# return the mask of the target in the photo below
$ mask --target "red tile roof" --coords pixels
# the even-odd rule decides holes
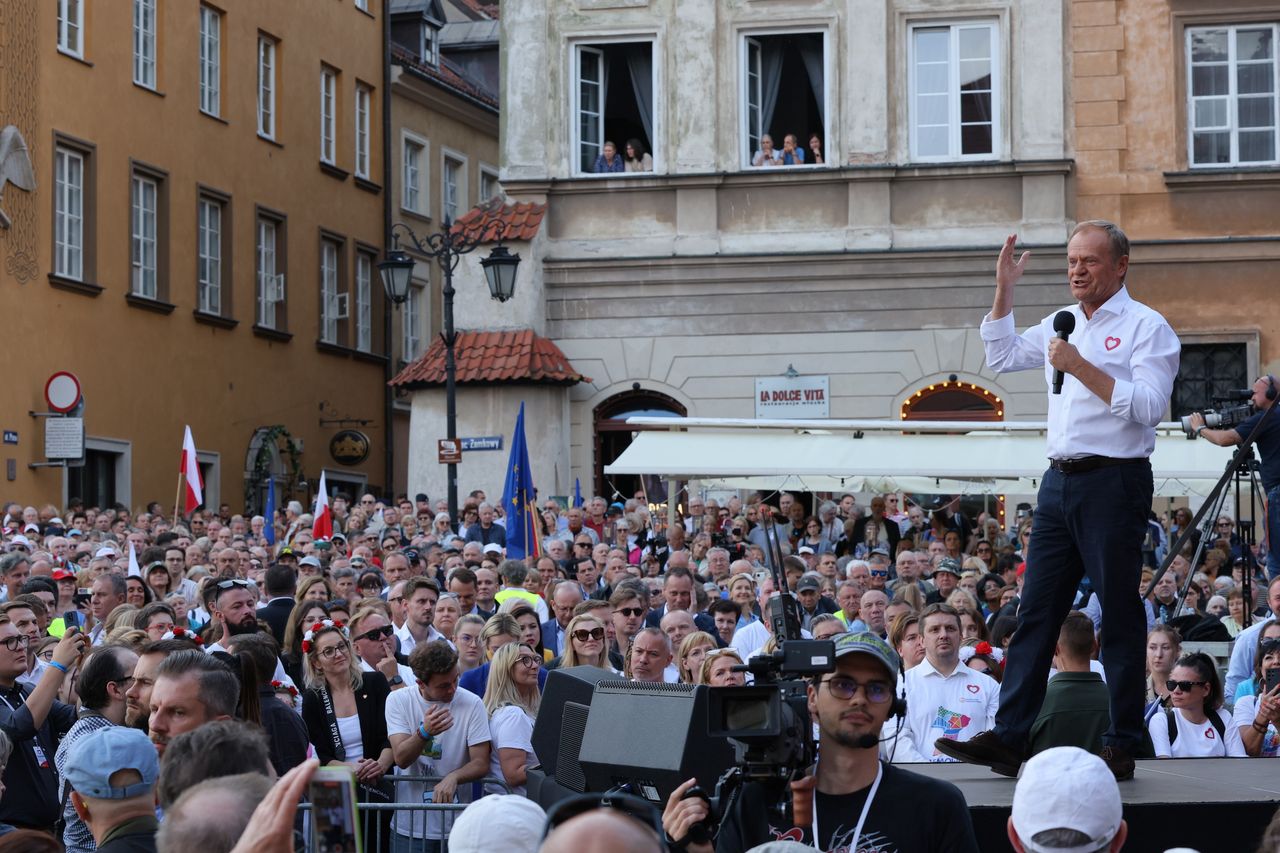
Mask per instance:
[[[499,109],[498,96],[466,76],[463,70],[445,57],[441,57],[439,65],[435,66],[422,62],[419,57],[400,45],[393,45],[392,50],[394,61],[409,68],[419,75],[436,83],[440,86],[495,112]]]
[[[530,202],[505,203],[501,198],[494,198],[460,216],[453,226],[455,231],[464,231],[473,238],[479,233],[481,243],[496,242],[500,239],[504,241],[531,241],[536,235],[547,209],[547,205]]]
[[[482,19],[486,18],[496,20],[500,18],[500,9],[497,3],[488,3],[481,0],[459,0],[455,5],[463,7],[475,14],[477,18]]]
[[[530,329],[501,331],[467,331],[458,333],[455,346],[456,380],[459,384],[504,384],[523,383],[571,385],[592,380],[577,372],[564,354],[552,341],[538,336]],[[403,369],[389,384],[409,389],[445,385],[445,348],[442,338],[437,338],[423,356]]]

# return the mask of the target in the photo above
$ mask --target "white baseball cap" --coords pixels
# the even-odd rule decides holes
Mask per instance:
[[[1014,827],[1025,849],[1031,853],[1091,853],[1112,841],[1123,819],[1119,789],[1114,776],[1102,759],[1077,747],[1066,746],[1052,748],[1037,754],[1025,763],[1015,788],[1011,814]],[[1081,846],[1066,848],[1037,846],[1032,840],[1037,834],[1052,829],[1074,829],[1086,835],[1091,839]]]
[[[541,844],[543,827],[546,819],[545,811],[536,803],[520,795],[491,795],[472,802],[457,818],[449,834],[449,848],[452,853],[482,853],[494,849],[495,839],[502,839],[502,849],[514,853],[534,853]]]
[[[487,543],[482,550],[483,553],[502,554],[503,550],[502,546],[501,546],[496,543]]]

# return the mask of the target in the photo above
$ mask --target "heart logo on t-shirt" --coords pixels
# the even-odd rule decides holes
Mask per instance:
[[[1215,734],[1213,729],[1209,729],[1204,732],[1207,739],[1214,740],[1215,738]]]
[[[980,686],[976,684],[969,684],[966,688],[969,692],[973,694],[977,694],[980,690]]]
[[[1120,338],[1108,336],[1105,340],[1105,347],[1107,351],[1111,351],[1118,347],[1121,343]]]

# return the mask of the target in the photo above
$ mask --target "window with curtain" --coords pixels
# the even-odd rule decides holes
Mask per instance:
[[[916,161],[942,161],[972,159],[992,159],[999,156],[1000,124],[999,108],[1000,92],[998,29],[994,21],[950,25],[921,25],[911,27],[909,39],[909,66],[910,96],[908,108],[911,158]]]
[[[786,33],[750,33],[744,35],[741,43],[740,112],[742,127],[740,151],[742,167],[797,166],[827,165],[831,161],[826,152],[826,40],[824,32],[790,32]]]
[[[1276,55],[1277,23],[1190,28],[1186,31],[1189,163],[1194,167],[1274,164],[1280,161],[1277,139],[1280,134],[1280,89]]]
[[[655,150],[655,90],[652,40],[615,43],[575,44],[572,101],[572,123],[576,155],[573,167],[576,174],[652,172],[662,153]],[[607,144],[617,159],[604,157]]]

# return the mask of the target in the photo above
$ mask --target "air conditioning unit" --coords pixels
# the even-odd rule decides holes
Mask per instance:
[[[331,297],[329,319],[336,320],[343,320],[348,318],[348,305],[349,297],[345,292],[340,294],[336,294]]]
[[[285,298],[285,274],[282,273],[278,274],[264,276],[264,294],[263,298],[265,302],[276,303],[284,302]]]

